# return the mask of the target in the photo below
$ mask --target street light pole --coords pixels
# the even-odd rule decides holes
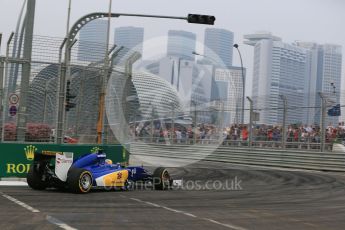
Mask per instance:
[[[241,122],[243,125],[244,121],[244,107],[245,91],[245,81],[244,72],[242,56],[240,51],[238,47],[239,47],[238,44],[234,44],[233,46],[238,52],[240,58],[241,66],[242,83],[242,107]]]
[[[325,127],[326,109],[326,96],[321,92],[318,93],[321,99],[321,110],[320,127],[320,134],[321,138],[320,143],[320,151],[323,152],[324,152],[325,148]]]
[[[193,120],[194,131],[193,136],[194,140],[194,144],[196,144],[196,138],[197,122],[197,115],[196,106],[197,106],[195,101],[192,100],[191,103],[193,105],[194,109],[194,122]]]
[[[172,122],[171,127],[172,133],[171,138],[171,142],[174,143],[174,135],[175,123],[174,118],[175,120],[175,108],[173,102],[171,102],[172,115],[171,120],[171,124]]]
[[[253,100],[249,97],[247,95],[247,98],[250,104],[250,114],[249,129],[249,141],[248,146],[251,147],[252,145],[253,129],[252,131],[253,121]]]
[[[280,97],[283,101],[283,107],[284,105],[283,113],[283,117],[282,134],[282,145],[283,149],[285,149],[286,143],[286,123],[287,107],[287,99],[285,95],[279,95]]]

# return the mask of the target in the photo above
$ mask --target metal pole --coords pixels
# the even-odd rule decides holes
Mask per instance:
[[[6,69],[4,66],[4,75],[5,81],[8,81],[8,72],[6,70],[8,67],[9,49],[10,45],[14,35],[14,32],[12,32],[7,42],[6,51],[6,56],[4,60],[4,64],[6,64]],[[6,119],[6,111],[5,107],[3,107],[2,114],[2,124],[3,128],[1,134],[1,140],[4,141],[5,131],[4,132],[4,127]],[[2,99],[4,102],[3,106],[5,106],[5,99],[3,98]],[[3,92],[3,97],[6,97],[5,96],[5,92]],[[3,85],[4,84],[0,85],[3,86]],[[4,88],[3,89],[4,91]],[[8,89],[7,90],[8,92]]]
[[[80,112],[82,108],[83,100],[84,84],[84,80],[85,78],[86,77],[82,78],[81,77],[80,85],[80,89],[78,94],[81,96],[78,96],[78,101],[76,115],[77,115],[75,131],[75,135],[78,139],[79,131],[79,119],[78,119],[80,115]],[[85,71],[87,70],[85,70],[83,71],[84,75],[85,76]]]
[[[175,112],[175,108],[173,103],[171,103],[172,109],[172,115],[171,119],[172,123],[171,127],[172,131],[171,140],[172,138],[172,144],[174,141],[174,137],[173,139],[174,135],[174,126],[175,126],[174,122]]]
[[[282,146],[284,150],[286,147],[286,125],[287,109],[287,99],[285,95],[279,95],[280,97],[283,101],[283,116],[282,133]]]
[[[60,47],[60,52],[62,52],[62,49],[65,44],[65,58],[63,63],[61,63],[59,80],[58,89],[59,87],[58,93],[59,91],[58,102],[58,109],[57,130],[57,144],[59,144],[63,143],[63,138],[64,134],[63,133],[64,129],[65,117],[65,100],[66,86],[66,82],[69,77],[70,63],[71,50],[73,46],[76,42],[76,40],[73,41],[73,42],[68,39],[64,40]]]
[[[252,134],[253,118],[253,102],[251,98],[249,97],[247,97],[248,100],[250,104],[250,115],[249,130],[249,141],[248,146],[251,147],[252,145],[252,138],[253,132]]]
[[[154,108],[152,105],[151,116],[151,142],[153,142],[154,128]]]
[[[33,31],[34,27],[35,6],[36,0],[28,0],[27,6],[27,10],[26,15],[27,13],[25,29],[24,50],[23,55],[24,59],[29,61],[28,63],[24,63],[22,67],[22,76],[20,84],[20,101],[17,118],[17,141],[25,141],[26,128],[27,118],[27,100],[29,87],[30,83],[31,63],[30,64],[32,52]]]
[[[244,108],[245,92],[245,80],[243,64],[242,56],[240,51],[238,47],[239,47],[238,44],[234,44],[234,46],[238,52],[240,59],[241,67],[242,83],[242,88],[243,86],[242,93],[242,106],[241,110],[242,108],[241,120],[241,124],[245,123],[244,122]]]
[[[324,152],[325,148],[325,126],[326,108],[326,99],[325,95],[321,92],[318,93],[321,99],[321,110],[320,127],[320,151],[323,152]]]
[[[194,144],[196,144],[196,137],[197,123],[197,116],[196,107],[196,103],[194,101],[190,102],[194,105],[194,135],[193,133],[194,140]]]
[[[134,115],[134,119],[133,124],[134,122],[133,135],[133,141],[135,141],[136,135],[136,124],[137,110],[135,110]]]
[[[223,129],[224,124],[223,126],[224,120],[224,103],[225,102],[221,101],[221,112],[220,116],[221,120],[220,124],[221,132]]]
[[[58,108],[57,109],[57,114],[56,135],[56,143],[60,145],[63,141],[63,135],[62,131],[63,127],[64,107],[65,82],[66,76],[65,78],[66,68],[66,56],[69,55],[65,53],[65,61],[63,62],[61,61],[62,57],[62,50],[65,45],[65,43],[67,47],[69,43],[67,38],[65,38],[62,43],[59,49],[59,73],[58,80],[57,101]]]
[[[4,121],[5,117],[3,116],[3,112],[5,104],[5,103],[3,99],[4,92],[3,94],[4,89],[3,84],[4,80],[4,68],[5,58],[1,57],[0,58],[0,117],[0,127],[2,131],[4,128]],[[1,47],[1,33],[0,35],[0,49]],[[0,140],[2,142],[4,141],[1,137]]]
[[[68,8],[67,19],[66,34],[66,39],[68,37],[69,29],[70,20],[71,6],[71,0],[69,0]]]
[[[5,128],[3,126],[3,121],[4,117],[1,115],[3,114],[2,112],[4,107],[3,98],[3,94],[4,86],[3,88],[4,76],[4,63],[5,61],[3,57],[0,57],[0,128],[1,130]],[[2,35],[2,33],[0,33],[0,50],[1,52]],[[0,138],[0,142],[4,141],[2,139],[2,138]]]
[[[109,0],[109,5],[108,20],[107,37],[105,59],[103,85],[104,94],[104,98],[106,94],[106,89],[108,81],[107,81],[110,71],[110,65],[109,56],[111,52],[115,49],[116,45],[115,45],[109,50],[110,35],[111,21],[111,20],[112,0]],[[108,121],[106,115],[105,106],[103,106],[103,115],[102,134],[102,144],[107,144],[108,140],[108,129],[106,128],[109,128],[108,123]],[[105,97],[103,101],[105,104]]]
[[[44,95],[44,107],[43,120],[43,124],[45,124],[46,120],[47,104],[47,88],[49,83],[49,79],[48,82],[47,80],[45,84]]]

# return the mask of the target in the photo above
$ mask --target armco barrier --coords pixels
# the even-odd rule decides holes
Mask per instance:
[[[127,163],[128,161],[128,154],[126,150],[120,145],[93,145],[65,144],[61,145],[53,144],[25,143],[26,144],[10,143],[0,143],[0,178],[5,177],[26,177],[26,174],[28,171],[33,159],[35,151],[54,151],[69,152],[73,152],[75,157],[94,151],[98,148],[103,149],[106,153],[108,158],[114,162]]]
[[[284,167],[302,169],[306,169],[345,172],[345,152],[319,152],[305,151],[294,149],[291,150],[287,149],[271,149],[249,148],[245,148],[225,146],[219,146],[214,152],[215,146],[202,145],[202,148],[196,146],[180,145],[146,144],[133,143],[131,146],[131,155],[137,155],[181,159],[202,159],[208,161],[223,162],[240,164],[265,166]],[[213,152],[209,154],[212,150]]]

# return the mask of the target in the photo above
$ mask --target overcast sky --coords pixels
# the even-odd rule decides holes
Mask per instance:
[[[112,7],[112,12],[185,16],[189,13],[209,14],[217,16],[215,28],[223,28],[234,32],[235,43],[239,43],[243,58],[244,66],[248,68],[248,84],[252,76],[253,48],[243,44],[243,35],[260,31],[269,31],[273,34],[280,37],[286,42],[290,43],[297,40],[318,42],[319,44],[328,43],[343,45],[343,56],[345,52],[345,0],[214,0],[210,1],[204,0],[129,0],[123,1],[113,0]],[[36,0],[36,10],[34,34],[56,37],[64,37],[66,32],[68,0]],[[202,44],[205,25],[189,24],[183,21],[124,17],[112,20],[112,27],[123,26],[140,26],[145,27],[145,39],[149,40],[161,36],[166,36],[169,29],[182,29],[196,33],[198,41]],[[9,35],[15,28],[23,0],[0,0],[0,33],[4,33],[1,48],[1,54],[5,54],[5,45]],[[71,25],[79,18],[86,14],[99,11],[108,12],[109,0],[72,0],[71,19]],[[238,54],[234,52],[234,65],[239,66]],[[146,48],[143,53],[149,53]],[[248,86],[246,92],[252,87]],[[345,68],[343,63],[343,74]]]

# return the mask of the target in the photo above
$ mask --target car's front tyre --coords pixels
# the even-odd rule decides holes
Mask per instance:
[[[172,180],[166,168],[162,167],[158,167],[153,173],[153,185],[154,189],[159,190],[165,190],[171,188],[172,184]]]

